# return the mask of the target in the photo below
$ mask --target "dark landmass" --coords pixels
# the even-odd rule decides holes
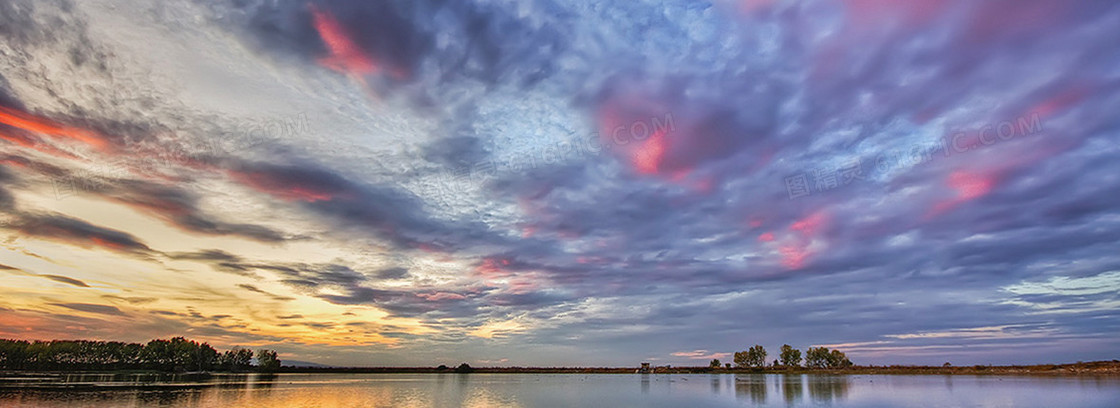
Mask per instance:
[[[845,368],[794,368],[778,367],[756,368],[713,368],[700,366],[694,367],[651,367],[651,374],[821,374],[844,375],[1045,375],[1067,376],[1088,375],[1120,375],[1120,361],[1081,362],[1068,364],[1023,365],[997,366],[986,365],[968,366],[906,366],[902,365],[882,366],[853,366]],[[472,367],[469,372],[476,373],[547,374],[634,374],[639,370],[635,367]],[[455,373],[458,368],[408,367],[326,367],[318,368],[285,366],[281,368],[280,373]]]
[[[169,339],[155,339],[145,344],[95,340],[26,340],[0,339],[0,370],[32,372],[96,372],[115,373],[131,371],[146,371],[172,373],[201,372],[228,372],[235,373],[253,371],[267,373],[277,371],[283,364],[274,350],[261,349],[255,352],[238,346],[221,354],[208,344],[186,339],[182,336]],[[254,355],[257,362],[253,366]]]
[[[333,366],[311,362],[292,360],[283,360],[282,362],[283,366],[287,366],[299,368],[329,368],[333,367]]]
[[[763,346],[756,345],[747,350],[734,353],[734,363],[722,363],[715,358],[706,366],[685,367],[657,366],[642,362],[641,367],[471,367],[467,362],[454,367],[443,365],[436,367],[335,367],[300,361],[281,362],[276,351],[263,349],[256,352],[238,346],[222,354],[207,344],[179,337],[168,339],[155,339],[145,344],[90,340],[63,340],[35,341],[0,339],[0,385],[25,384],[25,378],[40,376],[50,382],[71,384],[87,381],[76,377],[106,375],[116,377],[108,382],[120,383],[122,376],[131,376],[122,382],[143,383],[164,383],[168,382],[152,375],[166,374],[178,376],[175,381],[194,381],[193,375],[209,376],[213,373],[224,372],[235,382],[240,381],[236,373],[258,372],[263,373],[456,373],[603,374],[704,374],[819,374],[842,375],[1048,375],[1061,376],[1120,375],[1119,360],[1060,364],[994,366],[989,365],[953,366],[948,363],[941,366],[869,366],[855,365],[842,351],[819,347],[808,347],[803,360],[801,351],[788,345],[781,346],[778,358],[767,364],[767,353]]]

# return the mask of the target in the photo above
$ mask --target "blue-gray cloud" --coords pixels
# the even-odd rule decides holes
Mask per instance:
[[[750,344],[849,344],[860,362],[942,362],[947,355],[978,362],[985,357],[959,346],[1005,350],[1034,362],[1065,358],[1060,344],[1079,345],[1078,359],[1105,358],[1118,350],[1099,339],[1117,331],[1114,293],[1016,292],[1007,288],[1061,277],[1114,279],[1120,263],[1112,244],[1120,240],[1117,164],[1120,98],[1116,62],[1120,7],[1107,1],[896,2],[774,2],[751,9],[732,1],[568,2],[540,0],[504,5],[473,1],[330,1],[207,2],[208,15],[270,64],[314,78],[344,79],[384,106],[420,116],[431,126],[416,134],[370,120],[370,128],[391,129],[393,144],[409,147],[360,159],[321,150],[269,145],[257,156],[223,151],[186,164],[179,176],[219,175],[324,227],[305,236],[327,240],[372,239],[400,257],[438,258],[468,266],[453,284],[434,285],[413,265],[371,266],[348,260],[309,264],[250,259],[217,250],[171,255],[244,276],[273,276],[294,291],[340,305],[372,305],[399,317],[412,317],[466,329],[516,316],[529,327],[517,337],[527,345],[575,347],[593,343],[595,359],[627,354],[613,364],[684,350],[734,351]],[[121,180],[99,194],[156,214],[184,230],[281,244],[302,233],[223,221],[199,208],[203,190]],[[96,129],[156,142],[161,116],[127,123],[116,117],[89,120]],[[463,333],[450,330],[426,339],[479,350]],[[414,186],[446,174],[455,185],[438,195]],[[37,27],[11,28],[22,41],[36,41]],[[1011,362],[1017,355],[999,350],[989,362]],[[143,245],[96,230],[124,247]],[[10,194],[0,189],[0,208],[12,206]],[[248,284],[244,290],[280,298]],[[385,172],[359,171],[375,164]],[[534,354],[518,344],[526,360]]]

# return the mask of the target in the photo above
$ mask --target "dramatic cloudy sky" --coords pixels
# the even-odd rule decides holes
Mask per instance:
[[[1114,1],[682,0],[314,0],[158,1],[0,0],[0,338],[84,338],[138,341],[183,334],[218,346],[272,346],[286,359],[345,365],[566,365],[703,364],[754,344],[840,347],[858,363],[1034,363],[1120,358],[1120,5]]]

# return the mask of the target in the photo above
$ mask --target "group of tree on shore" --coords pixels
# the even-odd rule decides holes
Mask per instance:
[[[0,339],[0,369],[17,370],[56,370],[91,371],[114,370],[152,370],[168,372],[211,371],[238,372],[274,372],[280,369],[281,363],[275,351],[263,349],[256,352],[257,366],[252,365],[254,351],[239,347],[220,353],[208,344],[179,337],[168,339],[156,339],[145,344],[119,342],[80,340],[31,341]]]
[[[850,368],[853,364],[844,353],[838,350],[830,350],[825,347],[809,347],[806,351],[804,361],[804,368]],[[763,346],[756,345],[747,350],[734,353],[733,360],[736,367],[741,368],[762,368],[766,367],[767,352]],[[786,344],[780,347],[779,358],[774,360],[771,367],[802,368],[802,352]],[[713,359],[710,363],[709,368],[721,368],[721,362],[717,359]],[[731,364],[727,363],[725,368],[731,368]]]

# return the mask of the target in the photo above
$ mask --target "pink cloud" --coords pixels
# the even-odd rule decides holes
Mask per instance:
[[[707,350],[695,350],[691,351],[683,351],[670,354],[675,357],[682,357],[695,360],[704,360],[726,358],[730,357],[733,353],[726,353],[710,352]]]

